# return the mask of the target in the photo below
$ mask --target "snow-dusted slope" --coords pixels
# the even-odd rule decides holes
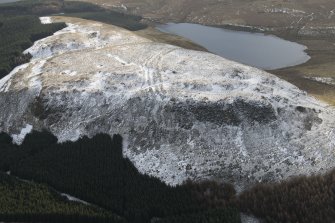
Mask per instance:
[[[229,181],[241,186],[261,180],[272,181],[294,175],[323,171],[335,166],[335,129],[334,109],[327,106],[308,96],[294,86],[263,71],[236,63],[208,53],[187,50],[173,46],[153,42],[117,27],[79,19],[58,17],[53,19],[68,22],[68,27],[52,36],[37,42],[28,51],[35,57],[30,63],[17,68],[8,76],[0,81],[0,103],[5,106],[0,107],[0,129],[15,135],[18,143],[31,126],[35,129],[46,128],[56,135],[60,141],[75,140],[84,135],[92,136],[97,133],[121,134],[124,138],[124,155],[128,157],[140,171],[160,178],[168,183],[177,184],[189,178],[194,179],[216,178]]]

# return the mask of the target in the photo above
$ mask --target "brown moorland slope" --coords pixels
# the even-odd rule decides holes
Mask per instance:
[[[227,27],[233,29],[259,31],[276,35],[289,40],[298,42],[308,47],[307,53],[313,58],[303,65],[272,71],[271,72],[282,78],[287,80],[313,95],[332,104],[335,104],[335,62],[335,24],[335,1],[331,0],[271,0],[273,1],[262,0],[187,0],[79,0],[95,3],[105,7],[119,10],[127,13],[141,15],[147,23],[158,22],[186,22]],[[144,35],[154,35],[153,39],[159,41],[161,36],[164,41],[179,45],[184,44],[173,37],[173,40],[168,40],[169,36],[163,35],[153,32],[151,28],[148,32],[140,31]],[[191,48],[188,42],[186,48]]]
[[[118,8],[133,13],[162,22],[166,21],[187,22],[199,23],[209,25],[219,25],[232,24],[256,26],[277,27],[290,26],[296,24],[314,26],[326,26],[335,22],[335,18],[333,9],[335,9],[335,2],[331,0],[309,0],[305,1],[299,0],[274,0],[270,1],[264,0],[207,0],[205,1],[199,0],[108,0],[85,0],[107,7]]]

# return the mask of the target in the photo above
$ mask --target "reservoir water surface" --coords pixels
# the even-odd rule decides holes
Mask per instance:
[[[161,24],[156,26],[157,29],[163,32],[169,33],[181,36],[191,40],[195,43],[204,47],[211,52],[231,60],[266,70],[271,70],[298,65],[307,62],[310,58],[305,51],[307,48],[300,44],[282,39],[272,35],[267,35],[260,33],[253,33],[241,31],[234,31],[221,28],[211,27],[202,25],[185,23],[169,23],[167,24]]]

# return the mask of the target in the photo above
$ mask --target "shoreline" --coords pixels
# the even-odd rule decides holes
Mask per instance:
[[[281,33],[282,28],[274,30],[266,29],[260,27],[246,26],[234,24],[220,26],[210,25],[209,26],[223,28],[234,31],[241,31],[255,33],[261,33],[267,35],[272,35],[282,39],[300,44],[306,46],[306,50],[304,52],[311,57],[308,61],[302,64],[271,70],[264,70],[275,75],[293,84],[315,97],[335,107],[335,85],[318,81],[321,78],[335,78],[335,66],[329,66],[331,61],[335,61],[335,42],[333,38],[322,38],[310,36],[303,38],[288,34]],[[148,24],[153,29],[155,23],[152,21]],[[324,46],[322,50],[317,50],[320,45]],[[182,41],[177,45],[184,47]],[[309,67],[313,69],[313,74],[309,71]],[[196,24],[203,25],[207,26],[207,25],[199,23],[193,23]],[[158,23],[164,24],[164,22],[160,22]],[[170,20],[165,22],[171,22]],[[156,30],[160,32],[162,31]]]

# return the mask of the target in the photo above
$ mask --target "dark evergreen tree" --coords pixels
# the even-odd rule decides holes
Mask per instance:
[[[90,139],[85,137],[75,142],[69,142],[58,144],[56,138],[47,132],[35,132],[28,135],[21,146],[12,145],[8,137],[2,134],[0,138],[0,153],[5,154],[4,158],[0,157],[0,163],[7,163],[3,170],[10,170],[12,174],[21,178],[47,184],[59,190],[104,208],[126,218],[128,222],[150,222],[152,218],[165,219],[183,219],[187,216],[203,216],[199,219],[206,219],[208,215],[212,215],[211,222],[222,222],[225,216],[230,216],[226,222],[239,222],[239,212],[230,206],[235,196],[235,191],[229,186],[211,182],[204,182],[200,184],[195,184],[188,182],[184,185],[172,187],[168,186],[156,178],[141,174],[138,171],[128,159],[123,157],[121,136],[115,135],[112,139],[109,135],[100,134]],[[217,211],[210,211],[214,209],[227,210],[221,213]]]

